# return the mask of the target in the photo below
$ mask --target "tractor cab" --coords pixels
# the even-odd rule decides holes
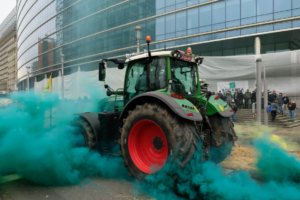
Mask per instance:
[[[124,106],[133,98],[146,92],[156,91],[176,94],[175,96],[179,98],[186,98],[190,100],[194,98],[198,95],[200,95],[200,85],[198,71],[198,65],[202,64],[203,58],[193,55],[189,47],[186,52],[177,49],[173,51],[150,52],[149,47],[151,40],[148,35],[147,40],[148,47],[148,51],[140,54],[132,53],[134,54],[126,54],[126,60],[108,59],[103,61],[111,61],[118,65],[118,69],[123,69],[125,64],[127,65],[126,73],[125,75],[123,91],[116,92],[120,95],[124,95]],[[104,62],[100,63],[99,74],[100,81],[105,81],[106,69]],[[110,96],[111,95],[116,93],[109,91]]]

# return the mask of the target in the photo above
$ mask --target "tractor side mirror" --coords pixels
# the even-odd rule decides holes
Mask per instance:
[[[99,81],[105,81],[106,75],[106,69],[105,64],[106,63],[103,62],[99,63]]]

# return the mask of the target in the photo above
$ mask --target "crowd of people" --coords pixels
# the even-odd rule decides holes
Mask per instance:
[[[284,116],[284,112],[288,112],[290,117],[290,121],[294,122],[295,120],[295,115],[296,103],[291,99],[284,93],[279,93],[279,95],[277,94],[275,90],[271,92],[272,91],[268,90],[268,106],[270,107],[269,111],[271,112],[272,120],[272,122],[274,122],[276,118],[278,109],[279,111],[279,116]],[[227,102],[230,106],[234,102],[235,106],[232,106],[235,112],[239,109],[251,109],[253,104],[256,103],[256,90],[250,92],[248,88],[245,93],[237,89],[233,95],[230,91],[225,92],[227,93],[222,93],[220,90],[217,94],[220,98]],[[262,110],[264,107],[264,93],[263,91],[261,100]],[[235,117],[234,117],[233,121],[236,121]]]

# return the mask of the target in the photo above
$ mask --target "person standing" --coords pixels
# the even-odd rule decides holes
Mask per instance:
[[[249,91],[249,90],[248,88],[244,95],[245,105],[245,109],[248,109],[249,108],[248,104],[249,106],[249,100],[250,100],[252,95],[251,94]]]
[[[271,94],[270,90],[268,90],[268,105],[272,105],[270,104],[273,103],[274,99],[273,98],[272,92]]]
[[[264,109],[264,92],[262,92],[261,103],[261,108]]]
[[[287,111],[287,105],[290,101],[289,102],[289,97],[287,97],[287,96],[284,92],[283,97],[284,102],[283,106],[283,110],[286,111]]]
[[[221,91],[219,91],[218,95],[220,99],[223,99],[223,95]]]
[[[296,103],[293,102],[293,100],[290,100],[290,104],[289,102],[288,106],[290,117],[290,119],[293,123],[295,119],[295,113]]]
[[[278,96],[277,95],[276,91],[274,89],[273,92],[272,92],[274,100],[277,99]]]
[[[251,104],[257,103],[256,102],[256,92],[255,89],[252,93],[251,98]]]
[[[236,106],[239,106],[238,99],[238,92],[236,89],[235,92],[233,96],[234,97],[234,101]]]
[[[274,100],[273,104],[272,102],[271,105],[271,112],[272,122],[274,122],[276,118],[278,106],[277,104],[277,100]]]
[[[231,92],[229,91],[227,91],[226,96],[226,101],[229,106],[232,102],[232,99]]]
[[[232,109],[234,113],[232,116],[232,120],[235,122],[237,122],[236,117],[235,115],[238,109],[238,106],[237,105],[229,104]]]
[[[244,107],[243,104],[244,95],[243,94],[240,89],[238,92],[239,108],[240,108],[240,109]]]
[[[282,116],[284,115],[283,110],[284,99],[281,92],[280,94],[279,92],[279,97],[278,95],[277,100],[279,105],[279,109],[280,109],[279,115]]]

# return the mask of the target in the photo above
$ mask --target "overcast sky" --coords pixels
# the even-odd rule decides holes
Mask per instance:
[[[16,5],[16,0],[0,0],[0,25],[3,22],[5,18],[6,18]]]

